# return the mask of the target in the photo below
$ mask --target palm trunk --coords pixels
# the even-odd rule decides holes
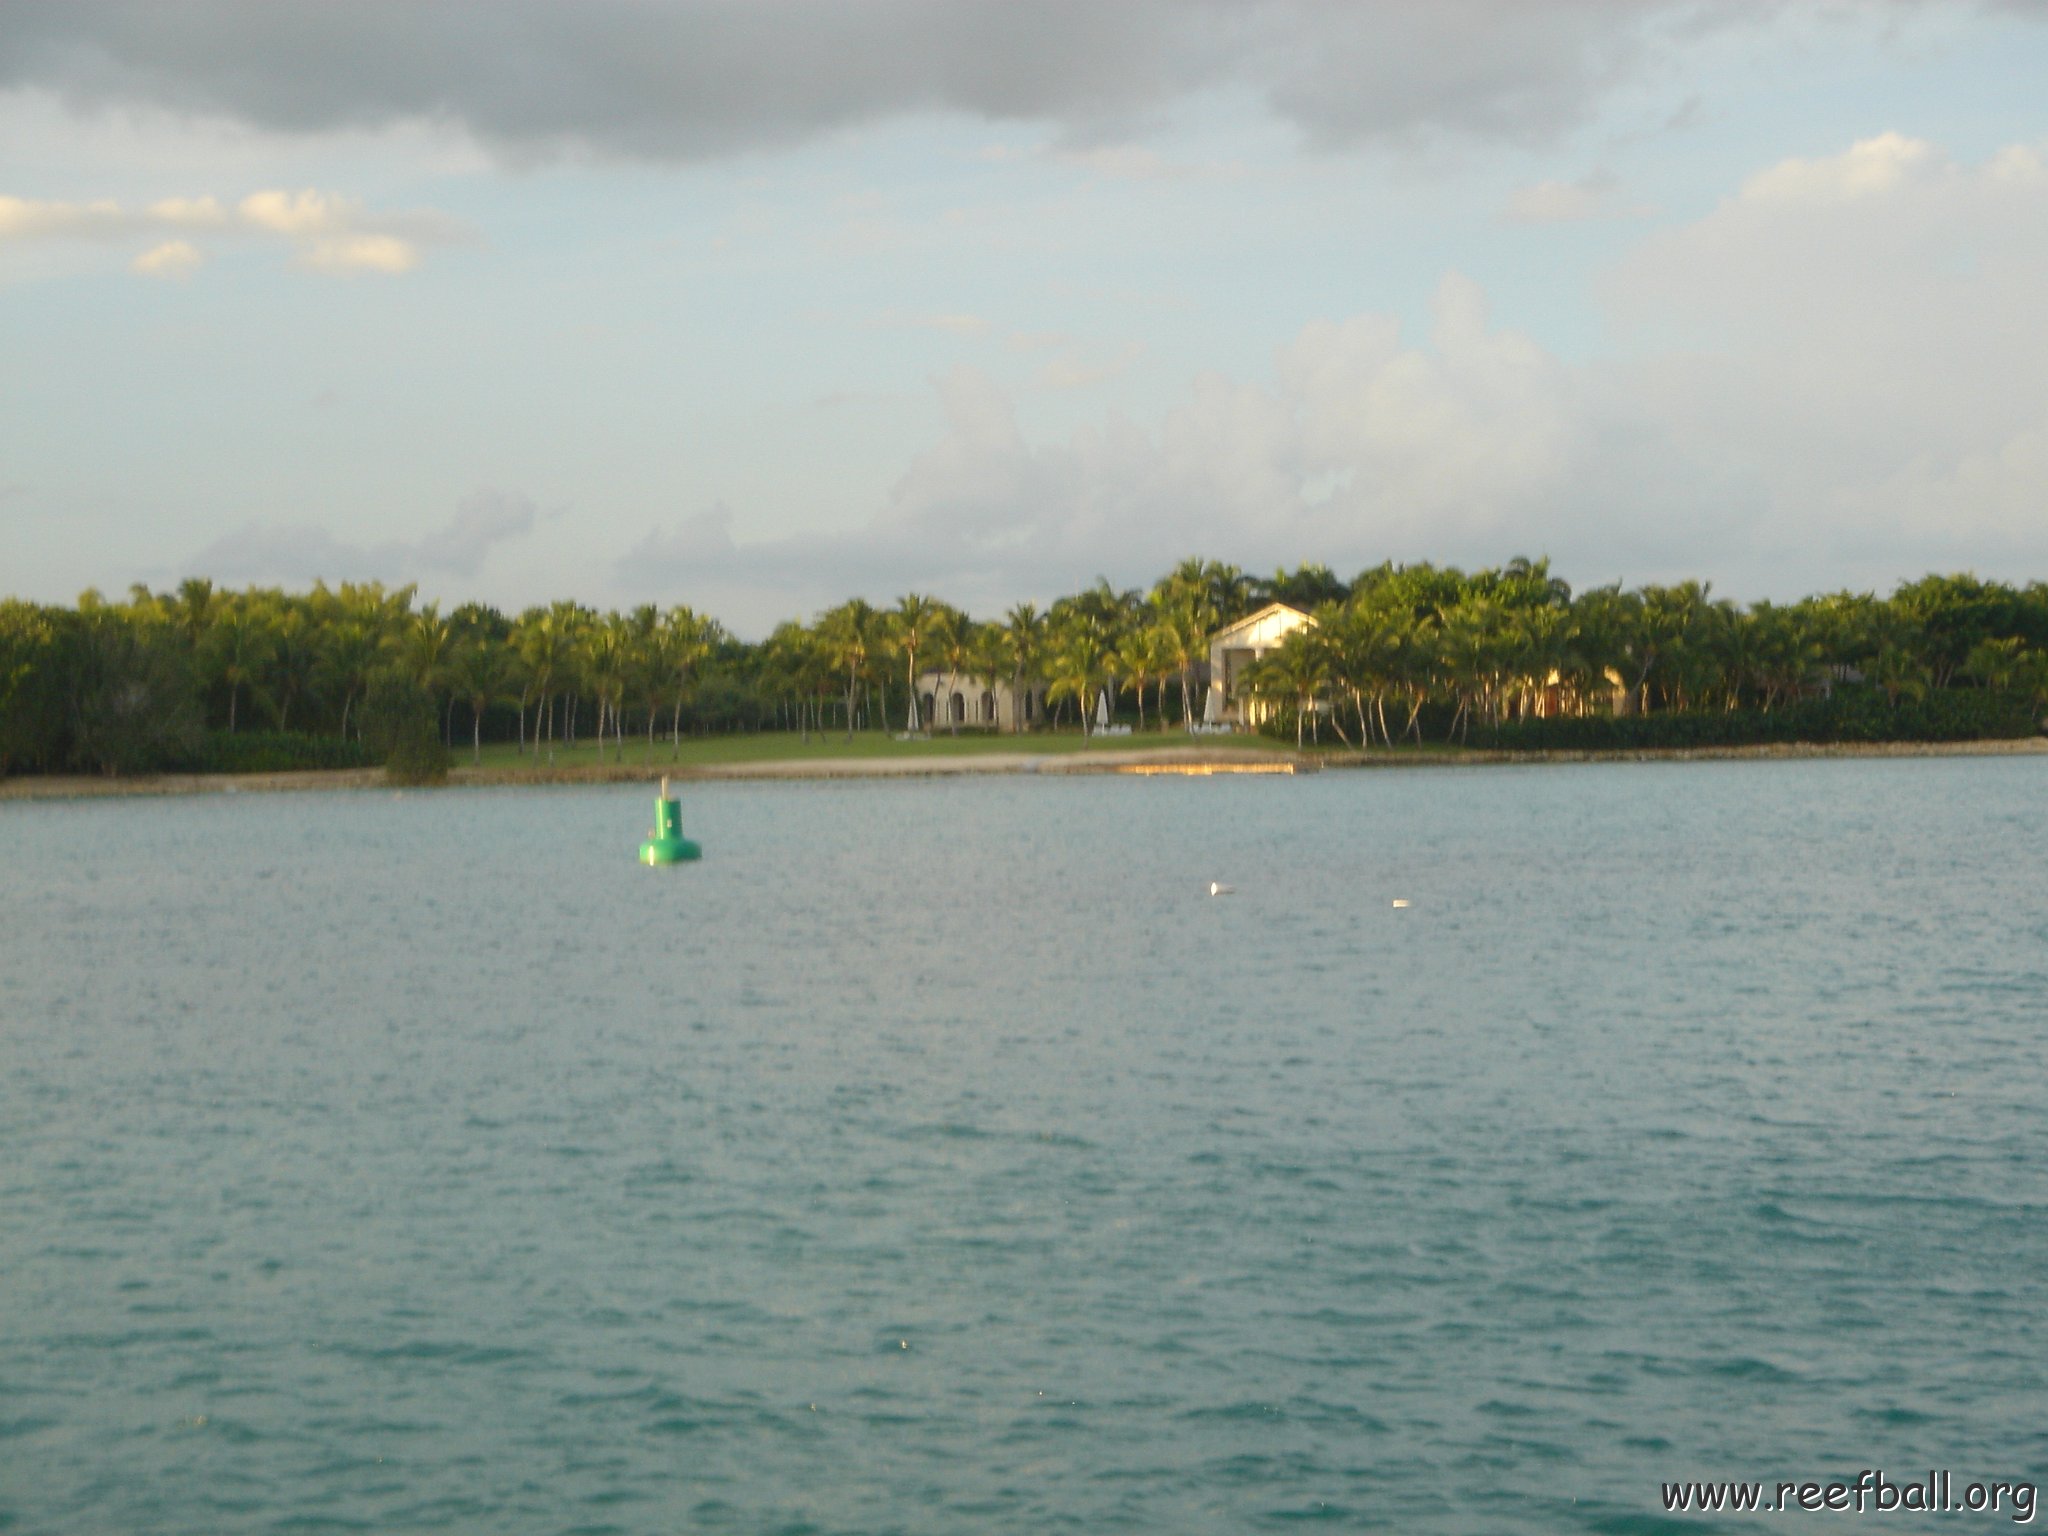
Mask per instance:
[[[481,757],[480,740],[481,718],[481,710],[473,706],[473,765],[480,765]]]

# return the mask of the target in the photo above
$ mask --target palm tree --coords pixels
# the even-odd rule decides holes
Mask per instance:
[[[676,605],[664,614],[654,648],[662,666],[665,692],[672,705],[671,740],[672,760],[679,757],[681,708],[690,691],[696,670],[710,649],[717,631],[717,624],[700,616],[686,605]]]
[[[346,740],[353,703],[365,692],[381,651],[380,639],[375,631],[359,619],[349,617],[340,619],[325,629],[321,637],[319,664],[321,677],[328,687],[340,689],[344,700],[340,721],[340,734]]]
[[[854,598],[821,615],[817,626],[819,635],[838,666],[844,669],[846,681],[845,698],[846,740],[853,740],[857,683],[867,667],[870,655],[876,646],[882,616],[862,599]]]
[[[965,665],[970,676],[982,685],[987,703],[987,712],[979,717],[979,723],[993,726],[997,724],[993,691],[1007,669],[1008,659],[1006,631],[1001,623],[972,623],[969,630],[969,640],[965,655]]]
[[[1195,668],[1208,655],[1208,638],[1215,626],[1215,610],[1202,586],[1173,586],[1163,582],[1150,598],[1155,614],[1154,628],[1163,632],[1180,685],[1183,707],[1183,726],[1192,732],[1195,719],[1191,688]]]
[[[400,675],[435,701],[436,712],[440,714],[438,699],[445,681],[446,669],[456,643],[455,631],[450,621],[441,617],[438,603],[428,603],[387,640]],[[444,721],[443,746],[447,744],[448,722]]]
[[[1385,721],[1384,696],[1394,684],[1397,673],[1398,631],[1392,614],[1366,600],[1355,599],[1347,603],[1326,605],[1317,611],[1318,631],[1326,640],[1331,683],[1350,695],[1361,733],[1360,746],[1371,746],[1375,717],[1381,737],[1391,745]],[[1371,697],[1374,708],[1368,713],[1366,698]]]
[[[760,648],[760,681],[779,699],[793,699],[802,741],[808,742],[811,722],[810,696],[818,691],[818,676],[825,668],[815,634],[798,621],[789,621],[777,626]]]
[[[583,635],[579,656],[582,677],[598,702],[597,733],[598,762],[603,762],[605,728],[608,712],[613,724],[615,741],[622,759],[623,737],[619,722],[620,708],[634,664],[631,620],[614,612],[606,614]]]
[[[276,707],[279,729],[288,731],[291,708],[298,699],[312,693],[319,676],[321,659],[314,634],[302,609],[293,607],[286,610],[274,628],[272,642],[264,662],[264,671],[268,694]]]
[[[1012,689],[1011,700],[1013,730],[1021,731],[1025,723],[1023,702],[1037,673],[1040,657],[1044,647],[1047,627],[1046,619],[1033,604],[1027,602],[1014,605],[1005,616],[1002,629],[1003,645],[1011,670]]]
[[[908,688],[907,730],[914,733],[920,729],[917,683],[917,655],[943,605],[925,595],[912,593],[903,596],[890,616],[890,625],[895,642],[905,654]]]
[[[522,694],[521,711],[523,721],[526,696],[532,696],[535,706],[534,750],[538,757],[545,717],[549,739],[553,733],[553,703],[556,690],[573,672],[577,643],[573,609],[559,603],[548,609],[529,609],[514,628],[514,643],[518,650],[527,682],[527,692]]]
[[[650,754],[653,746],[657,702],[666,697],[665,638],[661,631],[661,615],[658,607],[652,603],[637,605],[626,618],[630,642],[629,650],[628,689],[646,698],[646,741]]]
[[[1265,654],[1246,671],[1246,685],[1254,694],[1287,696],[1294,703],[1297,751],[1302,748],[1304,728],[1328,682],[1328,657],[1315,628],[1305,627],[1288,634],[1279,646]]]
[[[1157,681],[1159,689],[1159,722],[1164,727],[1163,699],[1165,680],[1176,664],[1179,644],[1163,624],[1154,623],[1129,630],[1117,650],[1117,664],[1123,676],[1130,681],[1135,691],[1138,708],[1137,729],[1144,731],[1144,688],[1147,681]]]
[[[1107,648],[1096,625],[1080,614],[1069,613],[1052,635],[1048,657],[1048,700],[1057,701],[1071,697],[1076,702],[1083,734],[1089,734],[1090,710],[1095,691],[1105,679],[1105,660]]]
[[[173,608],[175,621],[183,633],[188,651],[197,653],[211,621],[218,599],[211,579],[192,577],[181,581]]]
[[[473,764],[481,761],[481,721],[484,713],[492,703],[517,697],[511,690],[520,677],[515,655],[509,648],[484,637],[479,637],[458,648],[448,662],[447,675],[454,693],[465,701],[472,710],[473,744]]]
[[[246,598],[230,598],[215,606],[202,649],[202,665],[229,688],[228,730],[231,735],[237,728],[238,702],[241,689],[255,682],[269,653],[272,633],[264,615],[252,609]]]
[[[927,642],[944,662],[951,690],[957,692],[966,669],[968,654],[972,645],[972,625],[965,612],[941,604],[927,633]],[[957,736],[959,717],[950,706],[935,702],[935,710],[943,709],[950,734]]]

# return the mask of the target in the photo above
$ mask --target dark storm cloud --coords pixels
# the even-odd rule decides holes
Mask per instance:
[[[1769,13],[1771,6],[1675,0],[857,0],[202,0],[15,0],[0,10],[0,86],[49,88],[79,107],[145,104],[299,132],[428,118],[460,125],[513,158],[571,152],[680,160],[788,143],[832,129],[925,109],[1051,123],[1071,139],[1122,131],[1193,93],[1222,86],[1249,89],[1316,143],[1337,144],[1436,132],[1494,135],[1545,133],[1579,120],[1606,87],[1686,30]]]

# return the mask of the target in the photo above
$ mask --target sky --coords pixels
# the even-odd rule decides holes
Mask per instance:
[[[54,602],[201,575],[238,587],[379,579],[453,602],[688,603],[749,638],[847,597],[933,592],[984,616],[1093,584],[1143,585],[1191,554],[1263,571],[1317,561],[1345,576],[1386,559],[1483,565],[1543,554],[1575,586],[1700,578],[1741,601],[1890,586],[1931,570],[2048,579],[2048,4],[2029,0],[801,0],[179,0],[13,0],[0,10],[0,594]]]

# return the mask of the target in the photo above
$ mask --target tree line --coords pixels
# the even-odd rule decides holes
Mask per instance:
[[[579,741],[616,754],[629,735],[676,749],[687,734],[777,730],[814,734],[934,728],[918,679],[936,671],[955,685],[1007,686],[1012,728],[1085,730],[1102,704],[1137,727],[1191,727],[1203,720],[1210,634],[1276,600],[1314,618],[1235,681],[1279,733],[1369,747],[1433,740],[1515,745],[1532,730],[1573,731],[1594,744],[1618,732],[1750,731],[1765,717],[1789,731],[1837,695],[1860,700],[1863,733],[1913,732],[1911,709],[1957,723],[1947,734],[2004,734],[2048,708],[2048,589],[1938,574],[1900,585],[1889,597],[1851,591],[1742,607],[1698,582],[1574,591],[1542,560],[1516,559],[1496,569],[1380,564],[1345,581],[1320,564],[1258,577],[1223,563],[1189,558],[1147,588],[1095,587],[983,621],[935,597],[913,592],[884,607],[854,598],[748,644],[687,605],[602,612],[564,601],[509,615],[477,603],[450,608],[377,583],[227,591],[200,577],[114,601],[87,591],[73,608],[0,601],[0,771],[333,766],[509,742],[535,757]]]

